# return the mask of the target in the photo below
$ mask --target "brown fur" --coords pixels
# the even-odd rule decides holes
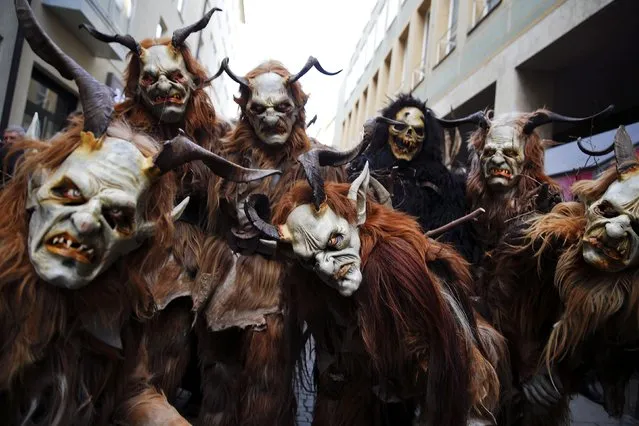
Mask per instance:
[[[230,230],[238,225],[236,210],[238,199],[252,193],[264,193],[275,206],[296,180],[304,178],[303,170],[296,160],[298,155],[310,149],[311,143],[305,131],[305,115],[303,107],[307,97],[302,90],[300,83],[296,82],[290,88],[296,104],[301,110],[288,141],[283,146],[273,147],[267,146],[256,136],[245,115],[244,108],[251,94],[245,88],[237,100],[243,112],[235,129],[224,143],[221,154],[228,159],[246,167],[261,168],[276,168],[282,171],[282,175],[247,184],[239,184],[221,180],[209,183],[208,202],[209,218],[207,228],[213,236],[205,241],[201,254],[199,282],[211,281],[211,295],[195,302],[201,315],[197,323],[204,398],[198,423],[210,425],[261,425],[266,424],[291,425],[294,421],[294,403],[291,382],[286,380],[286,372],[288,367],[286,341],[283,329],[285,307],[281,292],[282,281],[287,275],[287,264],[279,259],[250,252],[233,255],[232,251]],[[249,79],[266,72],[273,71],[285,77],[291,74],[278,62],[268,61],[246,74]],[[334,180],[343,175],[342,170],[329,170],[326,179]],[[248,229],[237,229],[244,233]]]
[[[372,385],[392,381],[397,393],[421,406],[423,415],[433,425],[460,425],[465,423],[473,408],[473,415],[481,416],[496,408],[499,391],[499,384],[495,368],[486,357],[482,343],[501,339],[479,338],[474,314],[465,308],[469,307],[470,275],[467,263],[450,247],[424,237],[416,221],[403,213],[369,202],[367,206],[367,221],[360,228],[362,267],[364,279],[360,288],[351,298],[342,297],[317,279],[309,276],[290,283],[292,318],[307,322],[315,339],[318,353],[326,353],[335,358],[333,366],[340,371],[332,371],[345,377],[344,392],[334,397],[342,400],[336,406],[318,397],[318,408],[327,425],[368,424],[380,404],[379,399],[363,396],[377,407],[358,412],[360,395],[370,394]],[[356,216],[354,205],[346,198],[349,184],[326,184],[327,204],[338,215],[353,223]],[[295,206],[311,203],[311,189],[306,183],[299,183],[285,197],[275,211],[274,223],[283,223]],[[433,272],[434,267],[445,269],[451,277],[449,281]],[[492,355],[503,354],[503,347],[490,349]],[[348,404],[343,400],[349,394],[359,396]],[[462,312],[445,297],[448,292]],[[327,378],[320,373],[320,387]],[[352,389],[356,384],[360,385],[359,391]]]
[[[55,418],[70,424],[71,418],[84,419],[88,422],[107,423],[126,393],[129,382],[145,387],[144,378],[135,378],[128,375],[138,363],[139,330],[134,321],[150,315],[152,304],[145,273],[156,268],[171,240],[173,225],[170,217],[175,191],[172,174],[165,175],[151,187],[147,205],[143,206],[145,219],[158,223],[156,235],[136,251],[119,261],[89,285],[79,290],[70,291],[57,288],[41,280],[30,263],[27,246],[29,216],[26,212],[27,185],[30,175],[43,169],[55,169],[79,145],[82,120],[76,120],[68,130],[56,136],[48,143],[25,141],[16,148],[29,150],[12,181],[0,192],[0,201],[6,210],[0,217],[0,331],[5,343],[0,351],[0,390],[7,391],[2,403],[8,403],[16,417],[24,415],[25,403],[33,398],[37,402],[50,404],[44,415],[50,424]],[[81,314],[97,314],[110,323],[121,325],[124,353],[120,354],[83,331],[78,321]],[[124,123],[111,124],[107,134],[131,141],[148,158],[158,151],[158,145],[146,136],[133,133]],[[47,385],[55,389],[49,399],[40,399]]]

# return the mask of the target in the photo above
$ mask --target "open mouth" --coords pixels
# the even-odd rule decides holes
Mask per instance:
[[[153,100],[154,104],[163,104],[167,103],[178,104],[183,104],[184,102],[182,95],[178,94],[174,94],[170,96],[156,96]]]
[[[491,168],[489,172],[492,177],[501,177],[505,178],[509,180],[512,179],[512,174],[509,170],[501,168]]]
[[[594,248],[605,256],[613,260],[618,261],[623,261],[626,257],[628,253],[629,244],[628,240],[624,240],[618,247],[609,247],[599,239],[595,237],[584,238],[584,242]]]
[[[95,250],[91,247],[80,243],[68,233],[61,233],[49,238],[45,243],[46,249],[50,252],[60,256],[73,259],[81,263],[89,264],[93,262]]]
[[[351,270],[353,266],[353,263],[348,263],[340,267],[340,268],[334,276],[336,280],[339,280],[344,278]]]

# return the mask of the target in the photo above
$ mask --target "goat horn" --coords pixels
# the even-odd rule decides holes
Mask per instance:
[[[179,49],[184,43],[190,34],[195,32],[200,31],[205,28],[208,24],[212,16],[215,11],[221,11],[223,10],[216,7],[209,11],[198,21],[192,24],[182,28],[174,31],[172,37],[171,43],[174,48]]]
[[[180,134],[172,139],[164,142],[162,150],[153,158],[153,164],[162,174],[174,169],[188,162],[196,160],[200,160],[217,175],[225,179],[235,182],[248,182],[265,178],[272,175],[282,173],[278,170],[264,169],[253,169],[245,168],[211,152],[194,143],[180,129]]]
[[[269,217],[269,201],[267,196],[263,194],[250,194],[244,205],[244,211],[251,224],[265,236],[273,240],[278,241],[283,240],[277,227],[265,221],[262,217]]]
[[[577,141],[578,148],[584,153],[591,156],[602,156],[607,154],[611,152],[615,149],[615,144],[613,143],[605,149],[597,151],[586,148],[582,145],[582,140],[580,137]]]
[[[342,70],[334,72],[329,72],[324,69],[323,68],[317,59],[312,56],[310,56],[304,66],[297,74],[289,76],[287,83],[289,84],[293,84],[309,71],[313,66],[320,72],[326,75],[334,75],[339,74]]]
[[[229,66],[229,58],[227,57],[222,60],[222,61],[219,69],[211,80],[218,77],[223,71],[233,80],[242,86],[248,88],[249,84],[248,80],[244,77],[237,76],[235,73],[233,73]]]
[[[468,123],[472,123],[482,128],[486,129],[490,125],[486,116],[483,111],[479,111],[465,117],[457,119],[453,119],[449,120],[441,118],[435,117],[442,127],[449,128],[459,126]]]
[[[86,24],[80,24],[78,28],[86,30],[92,37],[98,40],[106,43],[110,43],[115,42],[121,45],[126,47],[134,54],[139,57],[141,54],[141,46],[130,34],[124,35],[117,34],[113,35],[108,35],[100,32],[90,25]]]
[[[46,33],[37,21],[27,0],[14,0],[17,17],[25,38],[36,55],[54,67],[64,78],[75,81],[78,87],[84,118],[84,130],[92,133],[97,138],[104,134],[109,124],[113,110],[114,102],[111,89],[99,82],[57,46]]]
[[[351,161],[366,149],[370,141],[368,138],[364,138],[357,146],[347,151],[337,151],[325,148],[316,148],[308,151],[297,158],[298,162],[302,164],[307,179],[313,191],[313,202],[316,209],[319,210],[321,206],[325,201],[326,197],[324,189],[324,182],[321,173],[320,167],[325,166],[341,166]]]
[[[377,122],[381,122],[385,123],[389,125],[406,125],[406,123],[399,121],[383,116],[379,116],[375,118],[376,123]]]
[[[538,111],[532,114],[523,128],[523,133],[527,135],[531,134],[535,129],[536,127],[553,122],[581,122],[591,120],[600,116],[606,116],[614,109],[614,105],[609,105],[608,107],[601,111],[590,116],[581,118],[565,116],[549,111]]]

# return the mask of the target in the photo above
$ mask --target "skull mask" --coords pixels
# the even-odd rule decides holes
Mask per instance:
[[[635,149],[625,128],[621,126],[615,136],[615,142],[609,147],[608,152],[614,149],[617,162],[617,179],[611,184],[600,198],[588,206],[586,214],[587,223],[583,239],[582,253],[585,261],[600,270],[611,272],[618,272],[639,264],[639,163],[636,158]]]
[[[185,115],[188,103],[192,95],[192,91],[196,85],[193,75],[188,71],[183,57],[178,50],[169,45],[155,45],[143,51],[140,60],[142,67],[138,82],[140,95],[144,103],[156,118],[163,122],[172,123],[180,122]]]
[[[87,134],[83,134],[81,145],[71,153],[57,169],[32,177],[29,186],[29,201],[27,207],[31,212],[28,241],[30,259],[38,275],[44,280],[58,287],[77,289],[85,286],[107,269],[119,258],[136,249],[152,234],[154,225],[144,222],[141,208],[143,197],[151,183],[151,177],[147,172],[150,162],[130,141],[106,136],[101,144],[89,141]],[[183,202],[178,210],[186,206]]]
[[[518,177],[522,171],[525,158],[524,153],[524,144],[519,134],[514,126],[510,124],[501,124],[497,123],[492,125],[486,137],[486,141],[483,149],[480,155],[480,159],[483,176],[488,186],[495,191],[503,191],[513,187]]]
[[[396,124],[389,124],[389,137],[388,142],[396,159],[410,161],[420,152],[423,143],[425,126],[424,114],[419,108],[413,107],[405,107],[398,112],[395,117]]]
[[[285,143],[291,134],[293,127],[299,116],[299,108],[296,104],[287,84],[286,79],[275,73],[270,72],[259,75],[251,80],[250,96],[245,109],[245,113],[253,129],[261,141],[268,145],[281,145]]]

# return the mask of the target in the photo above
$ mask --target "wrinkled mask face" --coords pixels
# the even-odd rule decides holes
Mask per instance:
[[[419,108],[413,107],[405,107],[398,112],[394,118],[397,121],[404,123],[403,125],[389,125],[389,139],[388,141],[395,159],[411,161],[421,150],[425,133],[425,125],[424,114]]]
[[[107,269],[119,258],[140,246],[150,225],[143,224],[139,206],[141,196],[149,186],[150,181],[144,170],[148,160],[128,141],[107,137],[101,148],[92,150],[83,143],[51,174],[31,178],[28,209],[32,210],[29,224],[28,247],[31,261],[38,275],[44,280],[58,287],[77,289],[85,286]]]
[[[602,271],[617,272],[639,263],[639,171],[635,170],[624,174],[623,178],[612,183],[600,199],[590,205],[586,213],[587,223],[586,231],[583,238],[583,256],[586,262]]]
[[[138,83],[141,96],[145,104],[156,118],[163,122],[170,123],[180,122],[184,117],[192,93],[192,89],[195,85],[193,77],[187,70],[183,57],[179,52],[175,53],[170,46],[157,45],[146,49],[140,60],[142,67]]]
[[[495,191],[500,191],[509,189],[514,185],[523,168],[524,158],[524,146],[515,128],[507,125],[492,126],[487,136],[484,148],[480,155],[480,159],[483,176],[488,186]]]
[[[359,232],[356,226],[348,223],[344,218],[338,217],[328,206],[317,214],[313,206],[306,204],[294,209],[287,219],[285,227],[290,234],[292,249],[306,267],[313,270],[323,282],[336,289],[343,296],[351,296],[359,287],[362,281]]]
[[[268,145],[282,145],[287,141],[298,118],[299,111],[287,86],[284,78],[274,73],[270,72],[258,76],[250,81],[251,94],[245,109],[245,113],[254,131],[261,141]]]

